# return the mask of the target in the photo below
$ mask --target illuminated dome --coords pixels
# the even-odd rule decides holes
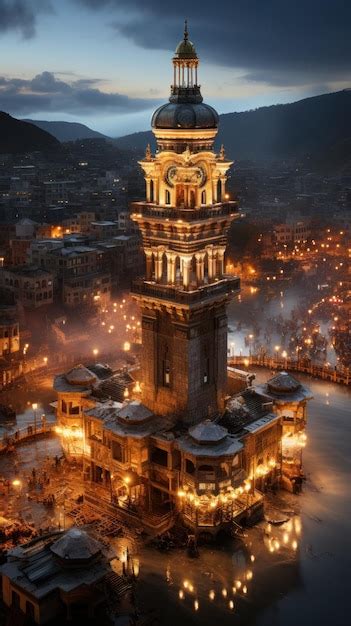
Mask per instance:
[[[286,372],[280,372],[268,381],[267,384],[269,391],[279,394],[291,393],[297,391],[301,386],[298,380]]]
[[[224,440],[228,433],[227,429],[215,423],[210,420],[205,420],[205,421],[189,429],[189,434],[197,443],[202,444],[215,444],[219,443]]]
[[[169,102],[160,106],[153,115],[151,123],[153,129],[217,129],[219,121],[218,115],[214,108],[206,104],[204,104],[197,78],[197,70],[199,62],[194,45],[188,38],[187,22],[185,22],[184,38],[178,45],[173,59],[174,73]]]
[[[179,128],[188,129],[210,129],[218,127],[219,119],[218,115],[214,108],[201,102],[195,103],[186,101],[182,103],[176,103],[170,102],[163,105],[158,108],[153,115],[151,124],[153,128],[175,129]]]

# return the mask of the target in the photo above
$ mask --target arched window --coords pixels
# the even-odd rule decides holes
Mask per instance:
[[[154,201],[154,183],[152,179],[150,182],[150,200],[151,202]]]
[[[167,205],[171,203],[171,199],[169,190],[166,190],[165,193],[165,204]]]
[[[206,191],[202,191],[201,198],[201,204],[206,204]]]

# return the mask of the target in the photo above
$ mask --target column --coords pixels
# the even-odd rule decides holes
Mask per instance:
[[[216,275],[216,257],[214,249],[210,248],[209,248],[207,252],[208,252],[208,275],[209,279],[214,278]]]
[[[203,284],[204,280],[204,263],[205,253],[197,253],[196,256],[196,274],[197,282],[199,285]]]
[[[175,257],[174,253],[170,252],[168,252],[167,254],[166,252],[167,262],[167,282],[171,284],[175,283],[175,265],[176,267],[175,261]]]
[[[191,262],[191,258],[187,257],[183,257],[183,284],[185,288],[188,288],[190,283],[190,274]]]
[[[225,248],[218,248],[217,251],[217,258],[218,262],[217,267],[217,272],[219,277],[222,277],[224,273],[224,260]]]
[[[162,251],[157,251],[155,257],[155,274],[156,282],[157,282],[161,281],[162,277],[163,265],[163,256],[164,252]]]
[[[152,254],[153,256],[152,250],[145,249],[146,261],[146,278],[147,280],[151,280],[152,278]]]
[[[147,202],[150,202],[151,200],[151,182],[149,177],[145,179],[146,181],[146,196]]]
[[[225,197],[225,187],[226,179],[225,177],[221,177],[220,179],[221,183],[221,201],[223,201]]]

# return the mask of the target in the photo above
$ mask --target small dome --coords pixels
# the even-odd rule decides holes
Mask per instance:
[[[279,394],[292,393],[298,390],[301,386],[298,380],[286,372],[281,372],[277,374],[267,382],[267,386],[270,392]]]
[[[187,39],[182,39],[184,40],[180,41],[177,47],[175,52],[175,56],[176,58],[187,59],[195,59],[198,57],[197,56],[194,44],[189,40]]]
[[[227,429],[215,423],[210,420],[205,420],[205,421],[195,426],[190,428],[188,432],[195,441],[200,444],[215,444],[220,442],[224,440],[228,433]]]
[[[81,364],[74,367],[68,372],[65,375],[67,382],[72,385],[83,386],[91,385],[96,382],[96,377],[94,373]]]
[[[204,103],[181,103],[177,104],[170,102],[158,108],[153,115],[151,123],[153,128],[175,129],[179,128],[188,129],[209,129],[218,127],[219,120],[218,115],[214,108]]]
[[[72,561],[76,561],[89,560],[98,555],[102,548],[101,544],[90,536],[84,531],[74,527],[53,543],[50,549],[53,554],[62,559]]]

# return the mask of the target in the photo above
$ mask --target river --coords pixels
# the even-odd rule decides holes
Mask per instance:
[[[161,624],[171,626],[179,624],[210,626],[214,623],[263,626],[295,626],[299,623],[310,626],[330,625],[345,626],[348,622],[351,556],[350,522],[351,516],[351,457],[349,449],[351,440],[350,391],[346,388],[300,376],[301,380],[311,388],[315,398],[310,402],[307,432],[308,444],[304,451],[304,465],[307,478],[302,495],[283,494],[277,498],[283,510],[294,513],[290,521],[282,527],[269,527],[267,521],[248,532],[244,540],[233,540],[219,547],[201,547],[199,559],[191,560],[182,550],[164,554],[150,548],[142,550],[139,556],[141,564],[140,600],[143,607],[158,610]],[[265,380],[270,373],[262,370],[256,374],[259,380]],[[270,552],[272,544],[267,533],[273,537],[274,553]],[[240,581],[241,589],[232,590]],[[248,593],[243,593],[244,583]]]

